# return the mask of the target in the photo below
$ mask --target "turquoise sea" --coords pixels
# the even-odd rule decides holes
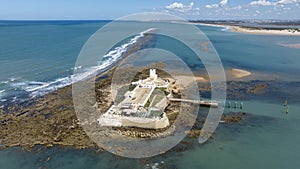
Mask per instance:
[[[251,71],[259,80],[271,80],[279,92],[256,97],[243,100],[245,107],[243,111],[249,113],[249,119],[236,125],[220,124],[211,140],[204,144],[198,144],[196,140],[192,141],[193,145],[188,147],[183,151],[171,150],[163,155],[144,159],[130,159],[113,155],[107,152],[97,152],[93,149],[83,150],[56,147],[52,148],[36,147],[30,152],[24,151],[17,147],[4,150],[0,150],[0,168],[6,169],[59,168],[67,169],[84,168],[176,168],[218,169],[222,168],[241,169],[265,168],[276,169],[288,168],[293,169],[299,168],[300,146],[300,98],[297,94],[300,90],[300,49],[285,47],[279,44],[291,44],[300,43],[300,37],[294,36],[250,35],[228,32],[225,28],[202,26],[198,26],[210,39],[217,51],[226,69],[239,68]],[[82,69],[74,66],[78,55],[82,47],[90,36],[109,21],[0,21],[0,108],[15,102],[22,102],[29,98],[43,95],[71,83],[70,78],[75,69]],[[177,50],[176,43],[158,37],[155,42],[164,47],[172,46],[176,54],[185,56],[187,63],[192,63],[191,67],[198,69],[203,68],[202,63],[193,63],[188,56],[187,51]],[[289,98],[289,115],[284,114],[283,103],[285,98]],[[226,109],[225,113],[238,110]]]

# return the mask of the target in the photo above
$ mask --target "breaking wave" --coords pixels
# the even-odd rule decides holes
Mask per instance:
[[[231,28],[229,27],[225,27],[220,30],[226,32],[227,32],[231,30]]]
[[[74,71],[80,69],[80,73],[79,73],[65,77],[56,79],[56,80],[48,82],[26,81],[18,81],[12,78],[8,81],[4,81],[7,82],[12,87],[16,89],[20,89],[25,91],[28,92],[31,97],[41,96],[48,93],[56,90],[63,87],[67,86],[71,84],[85,79],[91,77],[97,73],[100,73],[109,69],[117,63],[124,55],[127,51],[130,46],[137,43],[144,35],[146,33],[148,33],[155,29],[152,28],[142,32],[131,39],[126,43],[122,45],[115,48],[102,57],[101,61],[98,62],[98,66],[96,66],[88,68],[82,68],[82,66],[78,66],[71,69]],[[3,92],[5,91],[0,91],[0,93]]]

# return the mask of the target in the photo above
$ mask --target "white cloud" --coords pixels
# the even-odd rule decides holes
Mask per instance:
[[[169,10],[173,10],[182,12],[192,10],[194,5],[194,2],[192,2],[188,5],[184,5],[184,4],[177,2],[175,2],[171,4],[165,7],[165,8]]]
[[[228,0],[222,0],[220,3],[221,6],[226,6],[228,2]]]
[[[265,0],[257,0],[259,1],[254,1],[250,2],[250,5],[255,6],[270,6],[274,4],[269,1]]]
[[[218,8],[220,6],[217,4],[212,4],[210,5],[206,5],[205,7],[210,9],[214,8]]]
[[[272,2],[265,0],[258,0],[250,2],[250,5],[255,6],[279,6],[284,7],[285,4],[293,4],[299,2],[300,2],[300,0],[277,0],[279,1]]]
[[[209,4],[204,7],[211,9],[214,8],[217,8],[221,6],[222,7],[226,6],[228,2],[228,0],[221,0],[219,4]]]
[[[165,7],[168,9],[180,9],[184,8],[184,5],[181,3],[175,2]]]
[[[274,3],[281,4],[291,4],[299,2],[299,0],[280,0],[277,2]]]

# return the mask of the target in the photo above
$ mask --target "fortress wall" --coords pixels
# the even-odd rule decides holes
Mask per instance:
[[[164,118],[156,119],[151,119],[147,120],[143,119],[134,119],[122,118],[122,126],[127,127],[137,127],[142,128],[155,129],[159,129],[167,127],[170,124],[168,118],[166,117],[162,117]]]

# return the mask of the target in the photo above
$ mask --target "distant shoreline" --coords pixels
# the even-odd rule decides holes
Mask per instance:
[[[192,24],[197,25],[209,26],[216,27],[220,27],[227,28],[229,31],[234,32],[247,34],[266,35],[272,35],[291,36],[300,36],[300,29],[290,28],[280,28],[282,29],[275,28],[269,27],[271,28],[257,27],[248,27],[244,26],[232,25],[224,23],[214,23],[216,24],[211,23],[193,22],[191,22]]]

